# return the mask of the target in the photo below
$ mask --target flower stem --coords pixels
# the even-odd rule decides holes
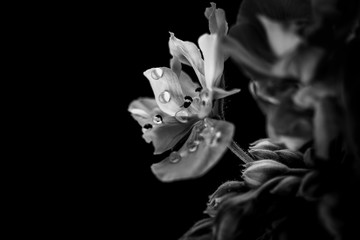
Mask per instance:
[[[245,163],[253,162],[254,160],[248,155],[245,152],[235,141],[232,141],[229,147],[228,145],[228,148],[239,158]]]

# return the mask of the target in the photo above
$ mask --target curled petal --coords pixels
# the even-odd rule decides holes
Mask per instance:
[[[226,21],[225,12],[223,9],[216,9],[216,4],[211,2],[211,7],[207,8],[206,7],[205,14],[206,17],[209,21],[209,29],[211,34],[225,35],[227,33],[228,29],[228,25]]]
[[[157,105],[155,99],[145,98],[141,98],[134,101],[130,104],[128,109],[134,119],[138,121],[142,128],[143,132],[143,137],[148,143],[152,142],[154,149],[154,154],[160,154],[172,148],[187,134],[195,120],[193,119],[186,123],[181,123],[174,118],[162,112]]]
[[[223,54],[230,57],[239,64],[260,74],[267,76],[273,76],[272,68],[272,64],[255,55],[248,50],[248,48],[243,45],[235,39],[229,36],[227,36],[222,38],[220,48]]]
[[[224,56],[220,53],[219,48],[219,42],[217,34],[205,34],[200,37],[198,41],[199,45],[204,57],[204,67],[206,87],[211,90],[213,86],[217,86],[223,72],[224,64]]]
[[[278,183],[278,185],[273,188],[270,192],[277,195],[282,195],[284,196],[289,195],[293,195],[297,192],[301,182],[301,178],[297,176],[288,176],[286,177]]]
[[[235,94],[241,91],[240,89],[235,89],[228,91],[225,90],[220,88],[214,87],[213,90],[213,99],[219,99],[227,97]]]
[[[182,63],[187,65],[192,66],[200,82],[204,87],[205,85],[204,74],[204,63],[202,58],[201,53],[197,46],[194,43],[186,41],[183,41],[175,37],[174,33],[170,33],[169,45],[170,53],[173,57],[175,57]]]
[[[303,179],[302,180],[300,187],[297,194],[302,197],[303,197],[308,200],[315,200],[321,197],[322,193],[321,190],[322,190],[319,183],[321,182],[319,173],[315,171],[312,171],[305,175]]]
[[[171,116],[174,116],[176,112],[180,110],[180,107],[183,101],[183,94],[182,90],[181,85],[178,78],[174,72],[170,69],[165,67],[159,68],[152,68],[145,71],[144,74],[148,79],[151,85],[152,89],[154,93],[157,104],[161,110]]]
[[[228,122],[210,119],[204,119],[195,124],[189,137],[183,146],[176,152],[171,153],[170,156],[159,163],[152,165],[152,170],[158,179],[165,182],[168,182],[193,178],[200,177],[212,168],[218,161],[223,154],[230,143],[234,132],[234,125]]]
[[[154,112],[159,111],[159,109],[155,100],[156,99],[148,98],[140,98],[140,99],[132,101],[129,106],[128,109],[134,119],[137,120],[141,127],[144,127],[144,125],[149,123],[152,124],[152,118],[154,114]]]
[[[199,221],[194,224],[179,240],[208,240],[212,239],[213,229],[213,218],[207,218]]]
[[[249,148],[251,150],[257,150],[255,149],[264,150],[272,150],[270,151],[280,150],[285,148],[286,147],[281,144],[275,143],[270,140],[272,139],[267,138],[261,139],[260,139],[252,143],[251,144]]]

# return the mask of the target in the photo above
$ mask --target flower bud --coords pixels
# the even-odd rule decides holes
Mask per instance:
[[[242,176],[246,183],[251,187],[255,188],[261,185],[272,178],[277,176],[282,175],[288,172],[289,168],[285,165],[276,161],[272,160],[258,160],[260,161],[256,161],[249,163],[248,163],[244,166],[246,167],[244,171]]]

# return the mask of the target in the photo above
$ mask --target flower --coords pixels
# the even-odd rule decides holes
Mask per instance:
[[[213,119],[217,114],[214,109],[214,101],[238,92],[239,90],[226,91],[218,87],[222,79],[224,64],[224,57],[219,50],[219,38],[227,33],[227,25],[224,10],[216,9],[216,5],[212,3],[210,8],[206,8],[205,15],[209,21],[210,34],[203,34],[198,41],[200,49],[193,43],[176,38],[174,34],[170,32],[169,47],[172,58],[170,62],[170,68],[164,67],[151,68],[145,71],[144,75],[149,81],[156,99],[148,98],[141,98],[132,102],[129,106],[129,111],[134,118],[142,126],[144,139],[148,142],[152,142],[155,149],[154,154],[161,154],[168,150],[172,151],[168,157],[162,161],[152,165],[151,169],[158,179],[166,182],[171,181],[197,177],[202,175],[215,165],[231,142],[234,130],[234,125],[225,121]],[[182,64],[192,66],[199,80],[195,82],[182,70]],[[179,144],[187,135],[188,137],[184,144]]]
[[[345,130],[340,128],[340,123],[345,120],[341,118],[343,102],[341,81],[343,56],[340,49],[346,50],[342,42],[347,39],[351,39],[355,25],[352,14],[345,22],[342,30],[340,25],[333,24],[333,28],[340,28],[338,33],[324,25],[324,21],[332,21],[336,14],[334,2],[325,3],[324,1],[267,1],[258,0],[246,1],[242,5],[237,24],[230,29],[230,36],[223,37],[222,46],[224,54],[228,54],[239,63],[244,71],[251,79],[249,84],[251,92],[267,119],[267,132],[269,137],[274,140],[283,143],[291,150],[299,150],[307,143],[314,142],[316,155],[324,159],[329,158],[330,143]],[[329,38],[324,42],[324,33]],[[337,48],[329,48],[330,44]],[[325,69],[324,66],[333,66]]]

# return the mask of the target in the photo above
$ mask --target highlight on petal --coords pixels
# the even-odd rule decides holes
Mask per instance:
[[[219,99],[227,97],[235,94],[241,91],[240,89],[233,89],[229,91],[227,91],[223,89],[215,87],[213,89],[213,99]]]
[[[213,86],[216,86],[223,72],[224,64],[224,56],[220,53],[219,48],[219,42],[217,34],[205,34],[200,37],[198,41],[199,45],[204,57],[204,67],[206,87],[211,91]]]
[[[138,122],[142,127],[146,124],[152,121],[152,117],[154,114],[154,112],[159,111],[159,109],[155,100],[156,99],[148,98],[140,98],[140,99],[132,101],[129,106],[128,109],[134,119],[138,121]]]
[[[183,95],[181,86],[178,78],[174,72],[170,69],[165,67],[159,68],[152,68],[145,71],[144,74],[146,76],[150,83],[155,96],[155,99],[160,109],[171,116],[174,116],[176,112],[180,110],[180,107],[183,101]]]
[[[159,163],[152,165],[151,169],[158,179],[165,182],[168,182],[193,178],[199,177],[203,175],[213,167],[224,153],[231,141],[234,133],[234,125],[225,121],[209,119],[206,119],[199,121],[195,124],[189,137],[183,146],[177,151],[172,152],[169,157],[168,157]]]
[[[283,55],[295,50],[303,40],[295,32],[295,26],[291,27],[287,29],[281,24],[275,21],[271,20],[267,17],[263,15],[259,15],[258,17],[265,29],[267,34],[270,45],[275,54],[279,57],[283,56]]]
[[[183,41],[177,38],[176,38],[174,34],[170,32],[169,45],[170,54],[174,57],[175,57],[182,63],[187,65],[192,66],[200,82],[203,86],[205,86],[204,77],[204,65],[200,50],[199,49],[194,43],[187,41]]]
[[[216,4],[212,2],[211,3],[211,7],[206,8],[205,12],[205,16],[209,21],[209,29],[211,34],[217,34],[221,36],[225,35],[227,33],[228,29],[228,23],[226,22],[225,11],[222,9],[216,9]]]
[[[159,154],[164,152],[174,147],[190,130],[192,125],[197,120],[193,119],[189,119],[189,121],[185,123],[180,122],[175,118],[168,115],[160,110],[156,103],[155,99],[145,98],[142,98],[132,101],[128,109],[134,119],[137,120],[141,127],[142,127],[143,137],[148,143],[152,142],[154,149],[154,154]]]

